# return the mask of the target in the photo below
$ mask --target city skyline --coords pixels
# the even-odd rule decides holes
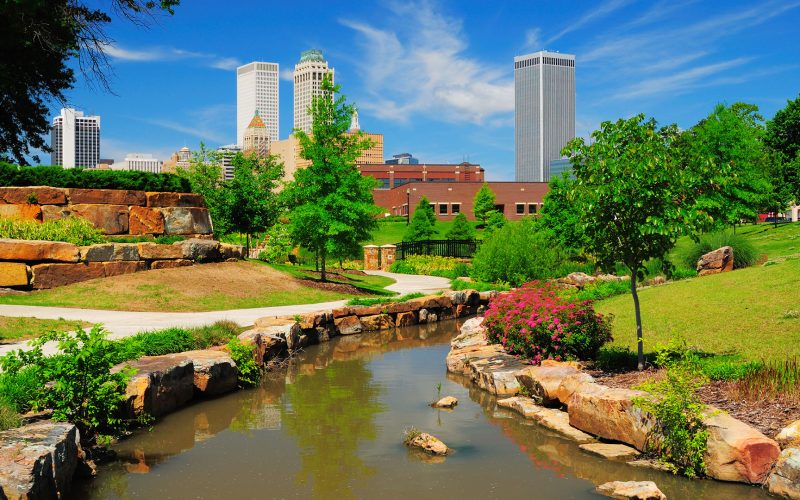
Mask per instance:
[[[292,69],[303,49],[320,48],[335,69],[344,94],[359,107],[362,130],[384,134],[386,156],[406,151],[428,163],[469,160],[486,166],[488,179],[514,179],[514,108],[513,57],[543,49],[574,54],[580,70],[576,76],[576,136],[586,136],[602,122],[641,113],[687,128],[706,116],[717,102],[755,102],[767,119],[798,93],[800,47],[785,42],[798,18],[800,3],[771,2],[755,7],[743,2],[709,5],[697,2],[677,6],[609,0],[593,6],[544,4],[538,5],[426,2],[318,8],[312,19],[291,6],[234,5],[212,17],[203,5],[185,4],[147,31],[123,24],[111,26],[115,43],[108,49],[115,74],[111,82],[115,95],[91,87],[79,75],[76,89],[67,93],[68,105],[104,117],[102,155],[122,158],[127,152],[144,151],[164,159],[184,145],[196,149],[202,140],[210,147],[236,142],[236,68],[249,61],[273,61],[280,66],[280,129],[284,138],[293,125]],[[242,18],[257,19],[269,16],[272,28],[253,43],[249,31],[239,29]],[[198,29],[204,37],[187,36]]]

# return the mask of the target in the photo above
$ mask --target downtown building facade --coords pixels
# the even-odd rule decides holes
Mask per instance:
[[[83,112],[70,108],[62,108],[59,115],[53,119],[51,133],[51,164],[69,168],[79,167],[86,168],[96,168],[100,161],[100,116],[85,116]]]
[[[548,182],[550,178],[550,161],[562,159],[561,150],[575,135],[575,56],[553,52],[541,51],[514,58],[515,104],[515,179],[519,182]]]
[[[293,77],[294,83],[294,129],[298,129],[311,134],[312,122],[312,117],[308,110],[311,105],[314,96],[322,95],[321,86],[324,76],[329,75],[333,83],[334,79],[334,69],[329,67],[320,50],[316,49],[302,51],[300,60],[295,66]]]
[[[269,135],[270,141],[277,141],[279,137],[279,67],[278,63],[262,62],[252,62],[237,68],[237,145],[243,146],[245,132],[254,115],[258,114],[265,125]]]
[[[115,163],[111,166],[111,170],[132,171],[139,171],[153,173],[161,173],[163,162],[155,157],[151,154],[137,153],[128,153],[123,161]]]

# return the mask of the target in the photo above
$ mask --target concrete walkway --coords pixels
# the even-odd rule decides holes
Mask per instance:
[[[59,319],[76,320],[103,324],[105,329],[110,332],[109,338],[120,338],[143,331],[161,329],[172,327],[193,327],[206,325],[222,320],[231,320],[242,326],[252,325],[258,318],[269,316],[290,316],[345,306],[346,300],[311,304],[200,312],[140,312],[15,305],[0,305],[0,316],[19,317],[34,317],[42,319]],[[395,279],[396,283],[386,288],[400,294],[420,292],[427,294],[449,289],[449,279],[439,277],[399,274],[369,270],[368,274],[380,275]],[[25,342],[0,346],[0,354],[25,346]],[[87,297],[87,304],[91,304],[91,297]]]

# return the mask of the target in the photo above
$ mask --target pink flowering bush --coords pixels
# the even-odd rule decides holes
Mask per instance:
[[[594,359],[599,349],[612,338],[609,319],[595,312],[590,301],[574,302],[560,296],[553,285],[534,281],[506,294],[501,294],[491,301],[485,315],[484,323],[490,342],[502,344],[509,352],[523,356],[538,364],[544,359],[565,360],[579,359],[584,360]]]

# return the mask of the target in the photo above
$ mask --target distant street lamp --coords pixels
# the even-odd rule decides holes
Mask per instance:
[[[410,221],[410,195],[411,189],[407,187],[406,191],[407,197],[407,226],[409,225]]]

